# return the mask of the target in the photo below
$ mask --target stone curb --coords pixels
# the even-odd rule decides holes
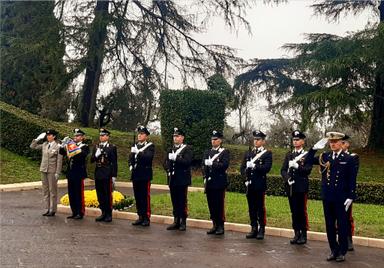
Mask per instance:
[[[354,236],[353,241],[355,245],[359,245],[364,246],[384,249],[384,239],[369,238],[365,237]],[[266,227],[266,235],[281,237],[291,238],[293,235],[293,230],[289,229],[272,227]],[[187,221],[187,226],[196,228],[205,229],[210,229],[212,226],[212,222],[207,220],[193,219],[188,218]],[[225,225],[225,230],[229,231],[233,231],[242,233],[246,233],[250,231],[250,226],[245,224],[232,223],[226,222]],[[113,212],[113,217],[118,219],[131,220],[137,220],[137,213],[117,211],[115,209]],[[160,215],[151,215],[151,222],[155,223],[164,224],[171,224],[173,221],[173,217]],[[322,241],[326,242],[327,238],[325,233],[308,231],[308,240],[318,241]],[[96,217],[100,215],[100,210],[96,208],[86,208],[85,215],[91,217]],[[57,213],[71,214],[71,210],[69,206],[58,205]]]
[[[0,192],[4,192],[23,191],[38,189],[42,189],[42,183],[41,181],[37,181],[35,182],[16,183],[10,184],[0,184]],[[60,188],[67,187],[67,181],[68,180],[64,179],[62,180],[58,180],[58,187]],[[85,186],[89,186],[94,185],[94,181],[89,179],[87,179],[83,182],[85,182]]]

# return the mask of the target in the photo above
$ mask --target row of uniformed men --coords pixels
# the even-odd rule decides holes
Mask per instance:
[[[280,173],[284,179],[292,216],[292,226],[296,234],[290,242],[294,244],[305,244],[307,240],[308,220],[307,211],[308,177],[314,164],[320,164],[322,179],[322,194],[327,233],[331,253],[327,260],[344,261],[349,239],[352,250],[353,221],[348,221],[348,217],[352,219],[352,201],[355,197],[356,178],[358,167],[358,156],[349,154],[347,136],[341,133],[329,132],[327,138],[320,141],[308,152],[304,152],[305,134],[299,131],[293,131],[292,136],[294,151],[287,153]],[[241,167],[241,173],[246,177],[247,197],[252,231],[245,236],[249,238],[264,239],[266,220],[265,195],[267,187],[266,176],[272,166],[272,152],[264,148],[266,135],[260,131],[253,131],[254,147],[245,153]],[[225,212],[224,207],[225,191],[228,184],[226,171],[229,165],[229,151],[222,146],[222,133],[213,130],[211,140],[212,148],[205,151],[203,158],[203,174],[208,205],[213,226],[206,234],[224,235]],[[188,185],[191,185],[191,166],[193,157],[192,148],[184,143],[185,132],[178,128],[174,128],[173,138],[174,146],[168,149],[164,165],[167,174],[173,208],[174,222],[166,229],[186,231]],[[137,129],[138,141],[132,146],[129,161],[138,217],[132,225],[149,226],[151,213],[150,204],[150,182],[152,178],[152,163],[155,148],[153,143],[148,141],[149,131],[142,126]],[[94,147],[90,161],[95,163],[95,182],[98,199],[102,213],[95,221],[112,221],[112,185],[117,176],[117,147],[109,143],[110,131],[100,128],[100,143]],[[86,157],[89,152],[88,146],[83,141],[85,133],[79,129],[74,129],[74,140],[83,152],[70,158],[67,173],[70,204],[73,214],[68,218],[82,219],[84,215],[84,184],[83,179],[87,177],[86,170]],[[50,184],[56,180],[44,182],[52,173],[41,167],[43,182],[44,195],[48,210],[45,216],[54,216],[56,209],[55,194],[51,194]],[[31,147],[43,149],[42,167],[47,159],[52,158],[56,153],[52,150],[45,156],[57,133],[52,130],[47,130],[47,142],[37,147],[37,142],[45,137],[44,133],[32,142]],[[315,157],[316,150],[323,149],[328,140],[332,151]],[[58,145],[56,154],[66,155],[65,148]],[[53,176],[58,178],[58,164]]]

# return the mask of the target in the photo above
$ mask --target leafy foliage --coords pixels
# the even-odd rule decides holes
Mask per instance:
[[[63,121],[67,119],[66,111],[69,105],[69,97],[64,97],[66,86],[66,72],[63,60],[65,48],[60,35],[60,31],[62,26],[59,21],[55,18],[53,13],[54,7],[54,2],[48,1],[37,2],[35,1],[1,1],[1,54],[2,62],[0,66],[1,70],[1,100],[27,110],[33,113],[42,115],[55,120],[59,120]]]
[[[359,182],[357,185],[357,198],[356,202],[360,203],[377,204],[384,204],[384,183],[368,182]],[[266,194],[276,196],[286,196],[283,179],[279,176],[267,176],[267,190]],[[238,173],[230,173],[229,178],[230,183],[227,191],[245,193],[246,189],[244,182],[245,182],[244,178]],[[321,179],[315,179],[309,178],[309,189],[308,198],[311,199],[321,200]]]
[[[180,128],[186,132],[185,141],[186,143],[193,146],[194,158],[197,160],[202,159],[203,151],[210,147],[210,138],[213,130],[223,131],[225,114],[225,102],[224,97],[220,94],[212,92],[193,89],[183,91],[169,90],[162,91],[160,98],[160,110],[161,130],[164,148],[169,148],[172,144],[172,138],[174,126]]]

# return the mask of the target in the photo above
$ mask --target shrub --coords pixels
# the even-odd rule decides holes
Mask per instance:
[[[185,141],[188,144],[193,146],[194,156],[194,160],[200,160],[204,151],[211,146],[210,144],[211,130],[223,131],[225,114],[225,101],[223,96],[215,92],[203,91],[194,89],[184,90],[166,90],[161,92],[160,101],[161,131],[164,149],[169,148],[172,144],[173,127],[178,127],[184,130],[186,134]]]
[[[356,202],[363,203],[375,204],[379,204],[384,205],[384,183],[366,182],[361,182],[357,184],[357,198]],[[283,179],[279,176],[267,176],[267,183],[268,187],[267,191],[267,195],[282,196],[286,196]],[[229,173],[228,176],[230,184],[229,183],[228,191],[235,192],[244,193],[246,192],[246,188],[244,184],[245,179],[238,173]],[[309,178],[309,189],[308,198],[312,199],[321,200],[321,179],[315,179]]]
[[[62,138],[61,133],[67,133],[72,130],[64,124],[55,122],[38,116],[25,111],[0,101],[0,113],[1,137],[0,146],[20,155],[30,157],[34,159],[38,159],[40,155],[40,152],[29,148],[31,141],[41,133],[45,131],[49,128],[53,128],[59,132],[58,136]]]

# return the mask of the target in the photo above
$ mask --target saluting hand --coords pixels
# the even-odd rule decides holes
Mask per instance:
[[[45,138],[46,137],[46,133],[44,133],[46,132],[42,133],[35,139],[38,141],[39,141]]]

